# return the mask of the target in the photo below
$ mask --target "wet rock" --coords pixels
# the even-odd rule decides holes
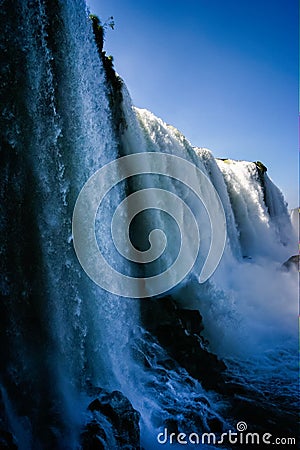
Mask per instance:
[[[224,430],[223,424],[221,420],[216,417],[213,417],[207,421],[210,431],[212,432],[221,434]]]
[[[253,432],[265,433],[267,431],[273,435],[273,437],[282,437],[282,430],[285,430],[285,436],[293,436],[297,435],[298,428],[295,424],[295,417],[293,414],[285,413],[279,408],[275,408],[273,407],[262,399],[253,399],[253,398],[250,392],[245,392],[245,396],[236,395],[232,400],[230,415],[235,418],[236,423],[242,418],[249,426],[248,428]]]
[[[12,432],[11,431],[7,418],[7,416],[1,390],[0,391],[0,449],[7,450],[17,450],[18,448],[15,438]]]
[[[18,450],[15,440],[12,434],[11,433],[4,430],[0,430],[0,449],[3,450]]]
[[[295,268],[298,270],[299,270],[299,265],[300,255],[292,255],[282,266],[282,267],[289,270]]]
[[[98,420],[93,420],[87,424],[84,431],[81,435],[81,439],[82,449],[87,450],[104,450],[108,440],[105,431],[97,421]]]
[[[166,420],[165,419],[164,425],[165,429],[166,427],[168,431],[170,433],[175,433],[177,436],[179,432],[177,420],[173,419],[174,418],[170,418]]]
[[[260,161],[255,161],[255,164],[258,171],[263,174],[267,172],[267,167]]]
[[[201,315],[198,310],[187,310],[179,309],[170,295],[159,299],[144,301],[141,306],[143,326],[157,338],[160,344],[179,365],[186,369],[189,374],[194,378],[200,381],[204,388],[219,391],[223,390],[224,381],[223,372],[226,368],[225,364],[215,355],[211,353],[207,350],[207,343],[201,335],[204,328]]]
[[[210,406],[209,402],[206,398],[202,396],[199,396],[194,398],[194,402],[197,402],[201,404],[202,405]]]
[[[81,435],[81,440],[82,450],[90,450],[94,449],[98,450],[114,448],[115,449],[140,450],[140,436],[139,423],[140,415],[132,406],[128,399],[120,391],[114,391],[109,393],[100,388],[90,389],[89,391],[97,392],[97,397],[89,404],[88,409],[92,418],[87,424]]]
[[[185,413],[185,419],[186,421],[192,429],[202,430],[206,430],[208,431],[206,426],[205,423],[204,417],[200,412],[196,411],[190,411]]]
[[[265,179],[265,175],[267,171],[267,167],[261,162],[259,161],[255,161],[255,162],[257,173],[258,180],[261,186],[263,193],[264,202],[268,210],[269,210],[267,199],[266,188]]]
[[[180,318],[182,322],[183,326],[189,333],[194,334],[200,335],[204,328],[202,321],[202,317],[199,312],[200,311],[194,310],[185,310],[181,309],[180,312]]]

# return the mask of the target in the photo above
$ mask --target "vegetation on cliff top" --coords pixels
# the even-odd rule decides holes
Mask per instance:
[[[112,16],[107,19],[103,24],[96,15],[90,14],[89,18],[91,21],[96,44],[100,58],[102,61],[108,86],[108,94],[109,102],[113,118],[114,127],[117,135],[122,134],[126,126],[125,118],[124,118],[121,105],[123,99],[122,92],[122,81],[115,71],[113,63],[113,58],[111,55],[107,55],[103,49],[105,37],[105,31],[109,28],[114,29],[115,24]]]

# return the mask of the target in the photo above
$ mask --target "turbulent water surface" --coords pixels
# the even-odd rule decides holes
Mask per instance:
[[[111,84],[96,45],[84,0],[15,0],[0,0],[1,45],[1,274],[0,285],[2,301],[1,324],[1,438],[10,432],[18,449],[86,449],[80,436],[90,417],[86,409],[93,397],[90,386],[121,391],[140,414],[141,445],[147,450],[161,447],[156,436],[163,431],[191,433],[234,431],[239,421],[247,422],[248,430],[295,438],[297,417],[296,354],[297,269],[293,265],[283,266],[284,262],[297,253],[296,235],[283,196],[260,163],[215,159],[209,150],[192,146],[181,133],[146,110],[134,108],[125,86],[117,88]],[[200,253],[191,273],[162,300],[122,298],[104,291],[86,276],[77,259],[72,242],[72,215],[76,199],[83,185],[96,170],[120,156],[139,152],[163,152],[186,159],[201,169],[215,187],[224,208],[227,226],[227,238],[223,257],[213,276],[203,284],[199,277],[209,246],[207,209],[181,182],[159,175],[138,175],[114,186],[95,218],[97,239],[111,265],[122,273],[149,276],[164,270],[175,260],[180,244],[178,229],[168,215],[156,210],[146,211],[136,217],[130,232],[133,243],[140,251],[147,250],[148,234],[154,227],[163,229],[168,240],[167,248],[158,261],[142,269],[121,257],[113,247],[110,228],[113,212],[129,192],[155,186],[175,193],[190,207],[203,233]],[[108,420],[99,417],[105,435],[100,448],[122,448]],[[195,370],[193,359],[198,350],[216,377]],[[186,310],[193,311],[195,330],[182,321]],[[202,191],[206,203],[212,202],[209,192]],[[243,448],[241,444],[233,445],[224,443],[223,448]],[[189,236],[187,245],[194,246],[193,236]],[[151,301],[158,312],[151,316]],[[137,448],[136,444],[128,442],[129,448]]]

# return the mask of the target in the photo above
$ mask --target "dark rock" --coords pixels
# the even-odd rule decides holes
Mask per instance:
[[[123,81],[117,74],[114,68],[113,62],[113,58],[111,55],[107,56],[105,51],[103,50],[105,30],[108,24],[102,24],[100,20],[97,16],[93,14],[89,16],[92,23],[92,27],[99,56],[102,62],[106,78],[108,91],[108,97],[110,109],[113,118],[112,125],[116,136],[119,140],[127,127],[126,121],[122,107],[123,97],[122,91]]]
[[[207,350],[207,343],[201,335],[204,328],[201,315],[198,310],[185,310],[179,309],[170,295],[159,299],[144,300],[141,306],[141,313],[143,325],[149,331],[157,338],[160,344],[177,363],[187,370],[192,377],[200,381],[204,388],[217,390],[218,391],[223,390],[224,380],[222,375],[227,366],[215,355],[211,353]]]
[[[87,393],[90,397],[94,397],[102,395],[106,393],[105,389],[104,389],[100,387],[96,387],[88,380],[86,383],[85,389]]]
[[[208,431],[206,426],[205,425],[204,416],[200,413],[199,412],[194,410],[195,411],[190,411],[185,413],[185,419],[186,421],[192,428],[200,430],[206,430]]]
[[[199,312],[200,311],[192,310],[180,310],[180,317],[182,321],[184,327],[188,332],[192,334],[196,334],[200,336],[200,334],[204,329],[204,327],[202,321],[202,317]]]
[[[164,360],[163,364],[166,369],[169,370],[174,370],[178,369],[179,365],[174,359],[169,358],[169,359]]]
[[[224,430],[223,428],[223,424],[221,420],[216,417],[213,417],[207,421],[209,428],[210,431],[212,432],[221,434]]]
[[[81,435],[81,439],[82,449],[87,450],[105,450],[105,443],[107,442],[107,438],[106,434],[104,430],[96,420],[92,420],[91,422],[86,425],[85,430]]]
[[[262,399],[253,398],[250,392],[245,392],[245,396],[235,396],[232,400],[230,415],[236,418],[235,421],[238,422],[242,418],[247,424],[251,424],[251,431],[263,433],[267,430],[275,437],[282,437],[282,431],[284,428],[286,436],[290,435],[290,436],[294,435],[298,431],[295,427],[295,417],[291,414],[286,414],[278,408],[273,408]],[[250,393],[251,398],[247,397]]]
[[[295,256],[291,256],[286,262],[284,262],[282,266],[287,269],[289,270],[293,268],[297,268],[295,269],[299,270],[299,267],[300,255],[293,255]]]
[[[104,43],[104,28],[100,20],[96,15],[90,14],[89,18],[92,22],[92,26],[95,40],[99,55],[102,52]]]
[[[256,166],[259,172],[263,174],[267,172],[267,167],[260,161],[255,161]]]
[[[255,163],[257,171],[257,178],[261,186],[263,192],[263,196],[264,202],[269,212],[270,214],[270,212],[267,200],[267,192],[265,182],[265,173],[267,172],[267,168],[263,163],[259,161],[255,161],[254,163]]]
[[[132,352],[133,357],[135,361],[139,361],[140,364],[146,368],[150,368],[151,366],[149,362],[142,351],[140,349],[133,345]]]
[[[0,391],[0,449],[7,450],[17,450],[18,448],[15,438],[9,425],[9,422],[7,418],[7,414],[5,410],[5,406],[1,390]]]
[[[175,433],[177,436],[179,432],[178,425],[178,424],[176,420],[172,418],[171,418],[164,421],[164,427],[167,428],[168,432],[171,433]]]
[[[140,449],[140,436],[139,423],[140,415],[132,406],[128,399],[120,391],[107,392],[102,389],[94,388],[99,393],[96,399],[91,402],[88,407],[92,417],[90,421],[85,427],[81,435],[81,440],[82,450],[99,449],[109,448],[120,449],[136,450]],[[110,441],[108,434],[113,435],[115,440],[115,444]],[[109,434],[107,430],[110,430]]]
[[[198,402],[203,405],[210,406],[210,404],[208,400],[204,397],[203,396],[199,396],[194,398],[194,402]]]
[[[12,434],[12,433],[9,432],[4,430],[0,430],[0,449],[3,450],[18,450],[18,448],[15,442],[15,440]]]

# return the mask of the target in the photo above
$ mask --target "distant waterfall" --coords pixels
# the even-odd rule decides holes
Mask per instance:
[[[223,258],[212,279],[202,285],[198,284],[199,265],[195,264],[189,281],[178,286],[172,293],[180,307],[199,310],[203,316],[204,334],[210,343],[210,348],[226,359],[230,367],[232,360],[240,377],[243,372],[248,379],[256,379],[268,391],[273,392],[277,383],[287,383],[283,395],[289,396],[295,387],[296,373],[296,335],[295,318],[297,314],[297,278],[295,273],[288,273],[282,269],[282,263],[295,252],[297,241],[282,193],[272,182],[259,163],[227,160],[215,160],[209,150],[193,147],[179,131],[165,123],[146,110],[132,108],[126,89],[123,93],[126,119],[130,125],[123,135],[123,145],[127,152],[143,151],[167,153],[183,157],[198,166],[211,180],[221,199],[226,216],[228,240]],[[192,195],[175,182],[154,177],[151,184],[178,193],[189,204],[196,208],[200,229],[205,230],[207,226],[205,213],[198,203],[195,207]],[[159,395],[149,394],[146,388],[129,385],[126,392],[136,408],[142,411],[150,395],[159,412],[163,417]],[[139,189],[148,187],[151,183],[149,179],[143,182],[139,180],[135,186]],[[169,229],[168,221],[161,216],[159,222],[163,229]],[[273,383],[269,380],[276,369],[278,380]],[[171,234],[172,246],[176,243],[173,230]],[[258,365],[263,369],[260,375],[256,372]],[[147,412],[143,411],[142,417],[147,420]],[[248,363],[248,358],[253,358],[253,365]],[[171,393],[164,387],[167,397]],[[173,383],[178,375],[173,374]],[[267,373],[268,386],[264,378]],[[287,364],[288,359],[294,362]]]
[[[74,424],[81,422],[78,393],[88,379],[103,386],[113,380],[106,342],[113,350],[113,343],[108,339],[116,335],[110,327],[118,326],[108,318],[112,315],[109,297],[83,276],[72,246],[71,221],[74,204],[81,187],[94,170],[117,156],[117,146],[112,130],[103,70],[96,48],[84,1],[20,1],[1,1],[1,46],[2,50],[1,99],[1,291],[2,298],[1,337],[3,352],[1,359],[1,381],[13,432],[19,437],[21,448],[72,448],[78,433]]]
[[[229,427],[222,396],[227,393],[208,391],[181,366],[146,328],[141,318],[152,299],[145,300],[119,297],[100,289],[84,272],[73,249],[72,216],[76,199],[87,180],[100,168],[124,155],[149,152],[170,154],[182,158],[198,167],[214,187],[223,206],[227,227],[224,255],[212,277],[203,284],[200,279],[201,268],[210,249],[208,209],[180,181],[160,175],[138,175],[115,186],[96,215],[96,235],[112,265],[129,276],[135,271],[140,275],[151,276],[175,261],[180,245],[178,230],[169,216],[155,209],[136,218],[130,232],[133,243],[140,252],[147,250],[149,232],[155,228],[163,229],[169,241],[170,252],[164,252],[158,262],[143,269],[127,262],[113,247],[110,224],[115,210],[128,193],[148,188],[161,188],[179,196],[193,211],[202,234],[199,257],[188,276],[167,294],[173,309],[164,319],[169,327],[174,323],[210,360],[219,361],[213,352],[225,360],[231,376],[237,376],[248,390],[246,377],[270,396],[282,385],[284,403],[294,396],[295,314],[297,307],[297,281],[294,270],[285,270],[282,265],[295,252],[296,240],[282,193],[256,163],[215,159],[209,150],[193,147],[181,133],[146,110],[134,108],[124,85],[112,112],[106,74],[98,54],[86,5],[84,0],[0,0],[1,52],[0,108],[1,154],[0,200],[1,254],[0,290],[1,294],[0,339],[2,352],[0,366],[1,404],[1,427],[15,435],[20,450],[78,449],[89,400],[88,386],[120,390],[141,414],[142,443],[147,450],[156,448],[156,435],[166,423],[173,427],[198,426],[207,432],[212,426]],[[181,308],[194,311],[198,330],[204,328],[202,336],[193,337],[176,315]],[[211,205],[214,198],[204,184],[199,187],[206,204]],[[122,120],[122,130],[114,122],[117,106]],[[189,248],[193,246],[194,235],[187,230]],[[184,217],[184,209],[178,206],[178,215]],[[154,325],[159,325],[160,317],[153,317]],[[105,423],[110,436],[111,428]]]
[[[294,208],[296,209],[292,209],[291,214],[290,212],[291,220],[292,224],[295,232],[298,237],[299,235],[299,208]]]

